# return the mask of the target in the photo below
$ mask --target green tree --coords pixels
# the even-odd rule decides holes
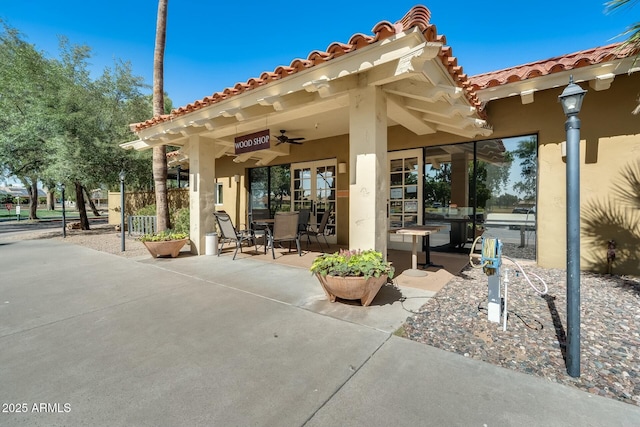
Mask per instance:
[[[626,29],[620,36],[626,38],[621,47],[621,48],[628,49],[633,52],[637,52],[640,50],[640,22],[635,22],[626,28]],[[610,0],[605,3],[605,13],[613,13],[625,7],[631,7],[637,3],[637,0]],[[640,113],[640,101],[631,113],[636,114]],[[638,55],[637,53],[634,62],[634,66],[638,59]]]
[[[274,212],[283,210],[283,202],[285,198],[291,195],[291,181],[290,168],[287,166],[275,166],[270,168],[270,188],[271,192],[270,197],[273,204],[275,201],[275,207],[271,206]]]
[[[640,22],[636,22],[627,27],[627,28],[620,36],[626,37],[626,39],[622,46],[628,47],[635,50],[640,48]],[[637,0],[610,0],[605,3],[605,13],[613,13],[625,7],[630,7],[637,3]]]
[[[9,175],[15,175],[25,186],[31,195],[30,200],[29,219],[37,219],[37,184],[52,152],[47,142],[57,131],[48,118],[56,99],[52,96],[55,80],[50,65],[42,53],[36,51],[34,47],[22,40],[22,36],[17,30],[10,27],[4,22],[0,21],[1,26],[0,41],[0,86],[2,90],[0,97],[0,166],[7,171]]]
[[[36,201],[38,181],[46,182],[50,190],[63,181],[69,190],[74,186],[76,194],[68,194],[77,201],[83,227],[89,227],[84,204],[86,190],[116,186],[119,180],[118,173],[123,167],[127,170],[128,181],[146,189],[151,181],[149,167],[151,163],[150,153],[130,152],[120,149],[118,144],[130,139],[129,123],[142,121],[151,111],[151,97],[141,94],[144,87],[142,78],[134,76],[129,63],[116,61],[113,68],[106,68],[102,76],[95,80],[91,78],[89,71],[90,48],[86,46],[71,46],[65,38],[61,38],[59,59],[49,59],[23,40],[21,33],[1,21],[2,28],[0,39],[0,88],[0,168],[18,177],[33,194],[32,200]],[[36,219],[35,202],[30,210],[30,217]]]
[[[431,167],[435,172],[434,176],[429,176],[425,174],[425,183],[424,181],[426,200],[433,202],[440,202],[443,207],[447,205],[451,197],[451,165],[448,163],[444,163],[438,168]]]
[[[524,199],[535,199],[536,194],[537,168],[537,137],[531,137],[529,138],[518,142],[518,148],[513,151],[513,155],[520,160],[521,172],[522,180],[513,185],[515,190],[524,194]]]
[[[477,202],[476,206],[479,208],[485,208],[487,200],[491,198],[492,194],[492,190],[489,186],[488,175],[488,168],[490,165],[486,162],[478,160],[476,163],[475,173],[476,181],[476,196]],[[469,182],[473,184],[474,176],[473,160],[469,164]],[[469,206],[474,206],[474,194],[469,194]]]

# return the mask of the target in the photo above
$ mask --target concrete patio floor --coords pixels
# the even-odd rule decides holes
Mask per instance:
[[[129,259],[54,240],[0,241],[3,278],[0,284],[0,400],[8,409],[0,414],[0,425],[131,426],[355,426],[476,425],[509,426],[639,425],[640,408],[474,360],[394,336],[393,332],[409,314],[406,309],[419,308],[430,291],[406,287],[387,286],[371,307],[327,302],[315,278],[305,269],[251,259],[232,260],[228,257],[186,256],[173,259]],[[18,412],[9,403],[25,404],[26,412]]]

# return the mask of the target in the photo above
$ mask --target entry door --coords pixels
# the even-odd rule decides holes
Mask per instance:
[[[422,149],[414,149],[410,150],[388,152],[389,194],[389,228],[400,228],[412,225],[423,224],[423,181],[422,170],[423,166]],[[389,233],[389,248],[407,250],[411,249],[412,236]]]
[[[292,206],[292,210],[309,209],[311,213],[309,222],[319,224],[325,211],[330,209],[331,213],[325,232],[328,242],[336,244],[336,184],[337,177],[336,170],[336,159],[325,160],[292,164],[291,183],[293,201]]]

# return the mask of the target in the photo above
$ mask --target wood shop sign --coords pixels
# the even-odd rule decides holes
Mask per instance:
[[[242,136],[236,137],[234,142],[235,154],[239,154],[249,152],[261,150],[270,148],[270,134],[269,129],[265,130]]]

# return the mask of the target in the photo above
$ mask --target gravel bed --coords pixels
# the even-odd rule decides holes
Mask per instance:
[[[113,225],[102,224],[100,225],[92,225],[90,230],[67,230],[67,235],[64,239],[59,230],[42,230],[29,233],[21,233],[11,237],[12,240],[53,239],[87,247],[96,250],[128,258],[135,258],[144,256],[149,257],[149,253],[141,242],[132,236],[125,235],[125,251],[121,252],[121,236],[120,232],[116,231]]]
[[[592,393],[640,406],[640,278],[581,273],[581,377],[573,378],[567,374],[564,357],[566,342],[566,271],[557,269],[543,269],[533,265],[522,265],[537,288],[544,288],[530,273],[539,275],[548,284],[548,295],[540,296],[531,287],[516,267],[505,261],[503,265],[503,276],[508,268],[507,331],[503,331],[503,324],[489,322],[487,316],[487,277],[481,269],[468,267],[450,282],[414,315],[408,318],[403,328],[406,338],[472,358],[582,389]]]

